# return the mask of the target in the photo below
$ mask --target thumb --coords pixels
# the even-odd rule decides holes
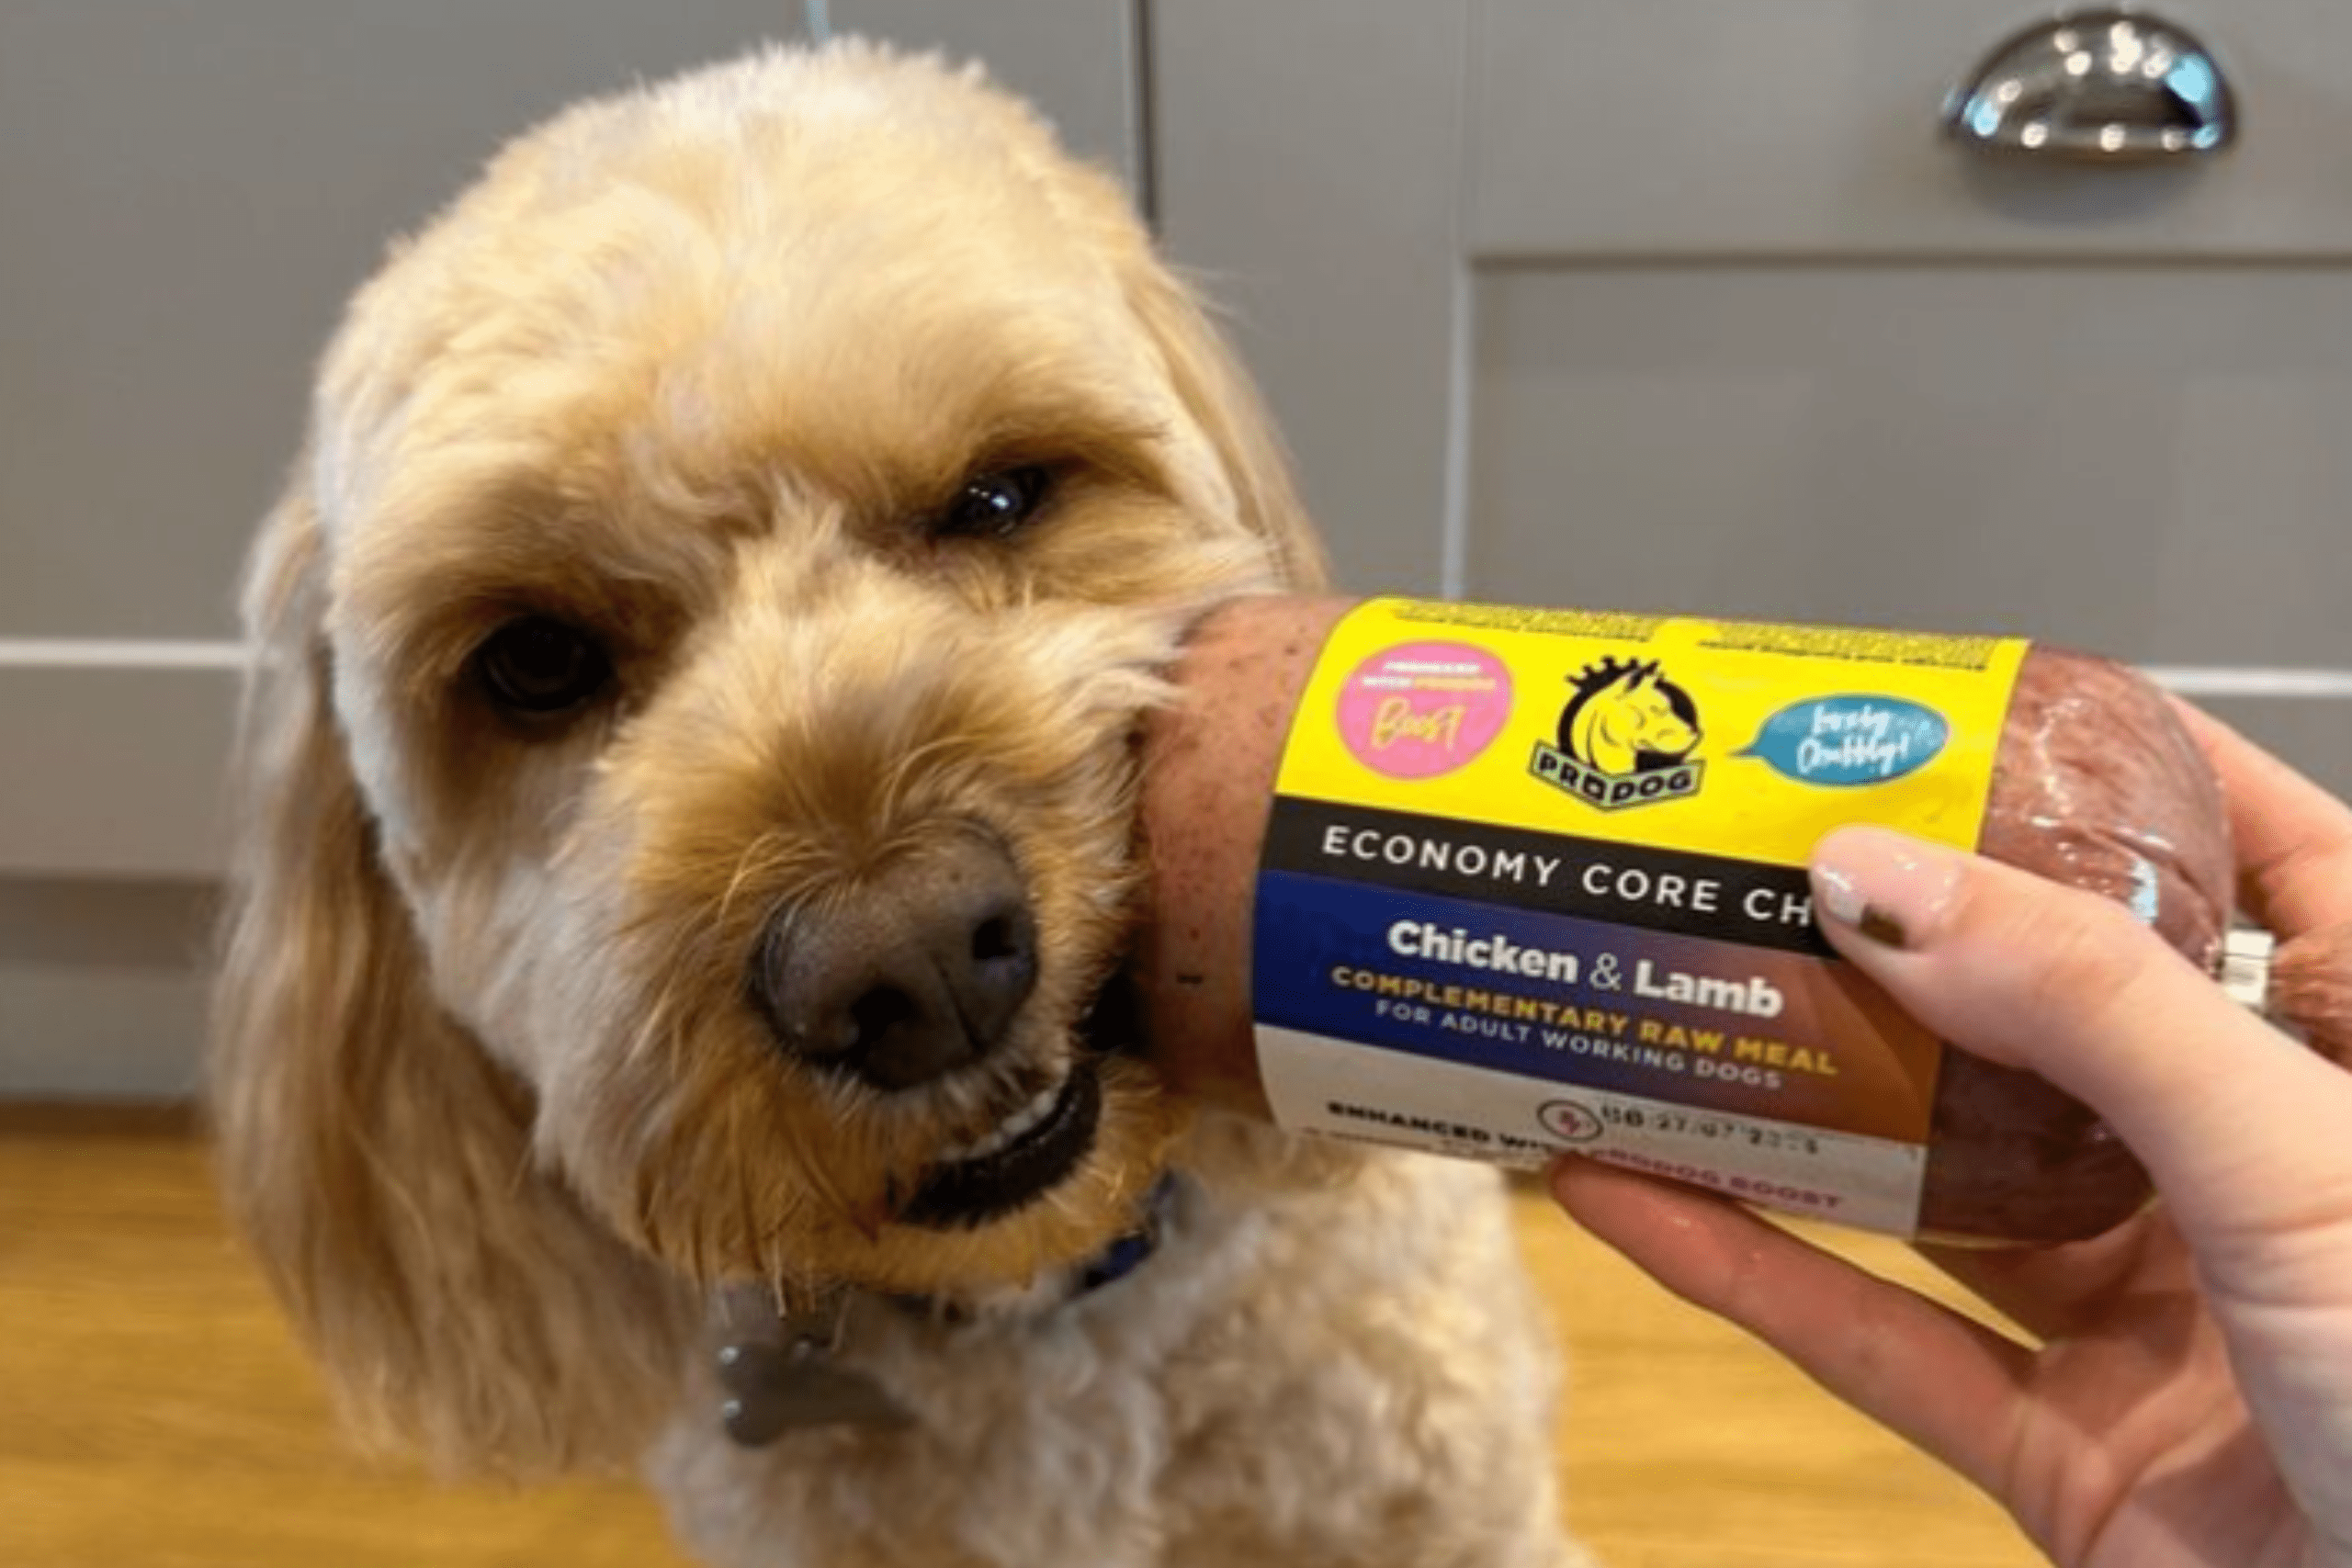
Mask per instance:
[[[1990,861],[1871,827],[1832,832],[1816,850],[1812,865],[1816,904],[1830,941],[1914,1016],[1952,1044],[1994,1061],[2035,1071],[2098,1111],[2147,1167],[2185,1229],[2268,1230],[2307,1214],[2314,1201],[2352,1213],[2352,1080],[2231,1002],[2209,978],[2115,904]]]

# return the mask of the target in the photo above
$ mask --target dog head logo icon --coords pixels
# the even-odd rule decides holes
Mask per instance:
[[[1555,744],[1538,742],[1530,768],[1535,776],[1600,808],[1612,810],[1686,797],[1698,792],[1704,764],[1691,759],[1704,736],[1697,706],[1690,693],[1665,674],[1658,660],[1604,659],[1571,677],[1572,693],[1561,713]]]

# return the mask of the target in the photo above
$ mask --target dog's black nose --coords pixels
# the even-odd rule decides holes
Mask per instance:
[[[1037,972],[1036,929],[1022,875],[995,840],[966,838],[899,859],[835,900],[780,912],[771,919],[753,958],[751,990],[786,1053],[812,1064],[833,1066],[888,1090],[918,1086],[979,1060],[1001,1043],[1013,1019],[1034,988]]]

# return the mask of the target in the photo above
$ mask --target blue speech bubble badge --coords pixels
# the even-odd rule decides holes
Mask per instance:
[[[1838,695],[1814,699],[1782,708],[1766,721],[1753,744],[1735,755],[1759,758],[1785,777],[1804,784],[1834,787],[1852,787],[1889,782],[1918,770],[1941,751],[1949,738],[1950,725],[1939,712],[1909,700],[1882,695]]]

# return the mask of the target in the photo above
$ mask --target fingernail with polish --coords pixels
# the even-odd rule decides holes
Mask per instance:
[[[1815,850],[1810,868],[1816,906],[1825,916],[1886,947],[1909,950],[1926,945],[1947,917],[1963,869],[1964,859],[1953,851],[1883,829],[1845,828],[1829,834]]]

